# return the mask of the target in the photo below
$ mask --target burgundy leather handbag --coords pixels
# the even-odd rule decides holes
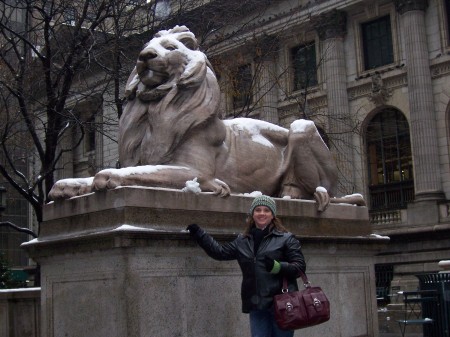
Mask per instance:
[[[274,296],[274,301],[275,319],[280,329],[285,330],[292,330],[305,328],[326,322],[330,319],[330,304],[326,296],[320,287],[312,287],[308,280],[306,275],[302,272],[301,277],[303,281],[305,289],[300,291],[289,292],[286,278],[284,278],[283,283],[282,293]]]

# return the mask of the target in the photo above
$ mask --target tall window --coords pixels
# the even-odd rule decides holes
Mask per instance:
[[[85,125],[84,147],[84,152],[87,153],[95,151],[96,147],[95,148],[96,142],[96,131],[95,114],[93,114],[86,120]]]
[[[233,108],[237,108],[245,106],[252,102],[252,77],[251,64],[245,64],[245,65],[238,67],[235,75],[233,79]]]
[[[295,47],[291,49],[291,53],[293,69],[293,77],[294,83],[293,87],[294,91],[297,90],[302,90],[307,88],[313,86],[317,85],[317,68],[316,59],[315,42],[310,42],[312,43],[305,44]]]
[[[28,241],[31,238],[26,234],[16,231],[9,227],[0,227],[0,253],[4,254],[9,264],[14,267],[24,266],[28,265],[28,258],[24,250],[19,246],[24,242]],[[18,227],[27,228],[28,226],[28,212],[29,204],[10,184],[4,181],[0,180],[0,185],[6,187],[7,191],[7,205],[6,209],[2,215],[2,220],[11,222]],[[16,150],[19,158],[15,160],[14,166],[21,172],[27,174],[27,161],[24,155],[19,155],[20,150]]]
[[[5,44],[3,42],[4,39],[10,39],[14,40],[16,34],[21,35],[26,34],[25,30],[26,14],[26,6],[22,1],[16,0],[9,0],[0,2],[0,23],[12,31],[5,29],[1,31],[6,35],[0,37],[0,51],[3,55],[2,57],[6,59],[13,64],[18,63],[17,59],[21,56],[24,50],[23,44],[19,39],[13,44],[16,49],[8,48],[9,43]]]
[[[383,264],[376,264],[375,267],[376,287],[377,299],[377,303],[386,305],[390,302],[389,291],[392,279],[393,279],[393,265]]]
[[[0,6],[2,15],[0,21],[5,24],[10,25],[12,29],[16,33],[24,33],[24,27],[26,16],[26,9],[25,11],[26,6],[23,1],[13,0],[7,0],[2,2]]]
[[[391,27],[390,16],[388,15],[366,23],[362,24],[362,34],[364,58],[364,67],[366,71],[374,68],[393,63],[393,51]]]
[[[447,36],[448,36],[447,43],[450,43],[450,0],[445,0],[445,10],[446,18]]]
[[[369,173],[370,204],[371,210],[394,209],[405,208],[407,202],[413,200],[414,196],[412,159],[409,130],[408,122],[400,111],[393,109],[387,109],[376,115],[369,123],[366,136],[368,167]]]

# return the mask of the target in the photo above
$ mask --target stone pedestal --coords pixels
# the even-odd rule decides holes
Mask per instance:
[[[151,336],[166,337],[235,337],[249,335],[248,315],[241,313],[240,287],[241,273],[235,261],[219,262],[210,258],[192,241],[184,230],[188,224],[195,222],[204,228],[220,241],[230,240],[243,230],[245,218],[253,197],[231,196],[224,199],[205,193],[197,195],[173,190],[125,187],[50,204],[45,206],[45,220],[41,227],[39,238],[23,245],[41,266],[42,280],[42,336],[125,337]],[[367,209],[363,207],[333,204],[325,212],[317,213],[315,202],[283,199],[276,199],[279,215],[288,229],[300,238],[307,264],[307,274],[312,284],[322,286],[331,303],[331,320],[321,325],[296,332],[295,336],[378,336],[378,330],[375,291],[374,255],[387,239],[371,235]]]

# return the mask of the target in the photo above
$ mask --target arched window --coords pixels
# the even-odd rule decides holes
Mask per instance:
[[[413,169],[410,140],[409,127],[407,120],[401,112],[395,109],[386,109],[374,116],[368,125],[366,136],[368,169],[370,200],[370,207],[371,211],[387,209],[394,209],[405,208],[407,203],[414,199]]]

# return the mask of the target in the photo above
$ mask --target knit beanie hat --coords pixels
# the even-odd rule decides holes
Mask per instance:
[[[256,197],[253,201],[250,208],[250,215],[254,215],[253,214],[254,209],[258,206],[265,206],[269,208],[274,216],[276,216],[276,204],[273,198],[270,197],[265,195],[261,195],[261,196]]]

